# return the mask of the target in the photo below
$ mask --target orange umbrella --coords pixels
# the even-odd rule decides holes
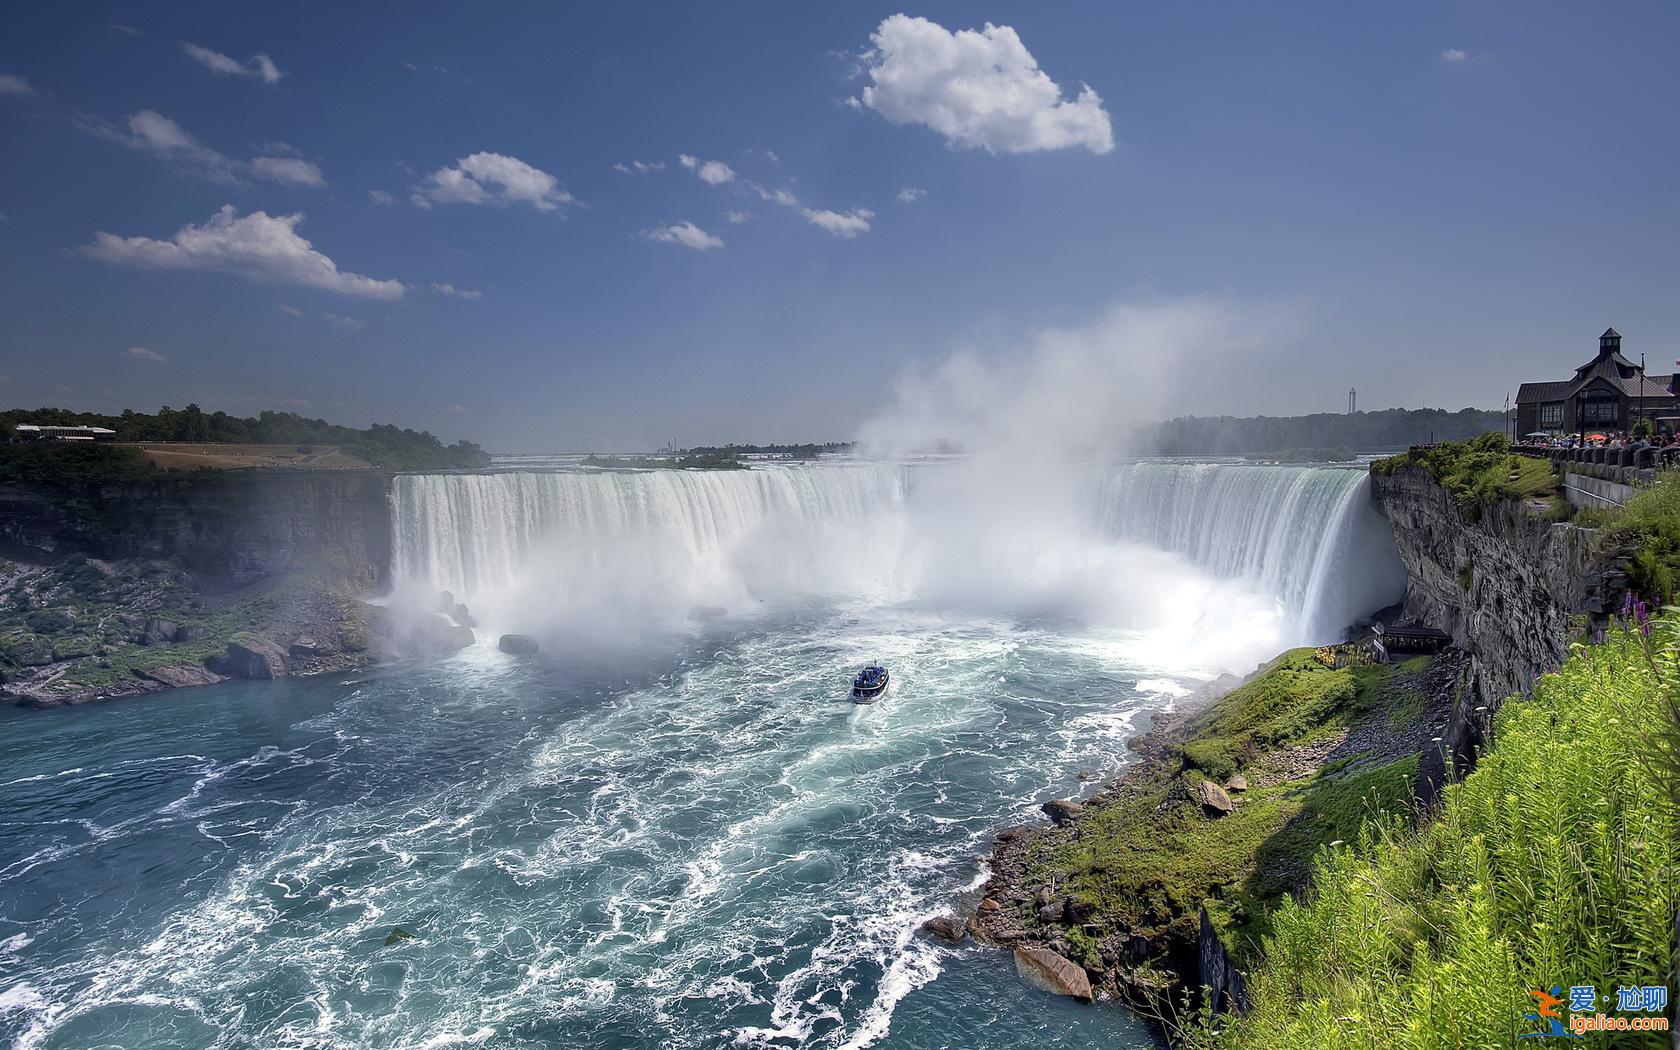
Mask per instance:
[[[1598,433],[1590,433],[1586,435],[1586,440],[1591,440],[1602,441],[1606,439],[1606,435],[1602,433]]]

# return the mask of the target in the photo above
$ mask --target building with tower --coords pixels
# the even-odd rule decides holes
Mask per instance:
[[[1563,381],[1522,383],[1518,390],[1516,427],[1518,436],[1541,432],[1562,434],[1629,430],[1641,417],[1661,422],[1669,430],[1680,415],[1680,388],[1675,374],[1646,375],[1643,364],[1635,364],[1622,354],[1620,334],[1610,327],[1599,338],[1598,355],[1576,369],[1573,377]]]

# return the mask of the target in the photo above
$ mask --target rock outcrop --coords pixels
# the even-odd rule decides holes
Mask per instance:
[[[922,933],[949,943],[958,943],[966,938],[967,928],[963,921],[949,916],[938,916],[923,923],[920,928]]]
[[[225,660],[225,666],[229,674],[240,678],[260,680],[284,677],[288,670],[286,651],[270,639],[259,635],[246,635],[228,642]]]
[[[1094,998],[1088,975],[1082,967],[1057,953],[1044,948],[1016,948],[1013,953],[1016,968],[1021,977],[1029,984],[1045,992],[1067,996],[1086,1002],[1092,1002]]]
[[[1466,675],[1438,745],[1422,754],[1415,793],[1422,808],[1433,807],[1445,783],[1468,772],[1487,743],[1496,710],[1506,697],[1527,692],[1536,678],[1562,665],[1572,642],[1602,627],[1626,590],[1625,556],[1604,547],[1601,531],[1550,520],[1545,507],[1514,500],[1496,500],[1465,509],[1421,467],[1403,467],[1390,474],[1372,473],[1372,494],[1380,512],[1389,520],[1408,579],[1401,622],[1432,626],[1450,633],[1454,645],[1471,655]]]
[[[498,646],[501,651],[512,654],[520,655],[537,653],[540,648],[539,642],[532,636],[520,634],[505,634],[499,637]]]
[[[1208,1003],[1213,1013],[1245,1013],[1252,1007],[1245,979],[1214,929],[1207,908],[1200,909],[1198,944],[1198,968],[1201,986],[1207,990]]]
[[[1234,804],[1225,790],[1210,781],[1200,780],[1194,783],[1190,790],[1194,800],[1200,804],[1207,815],[1214,817],[1226,815],[1234,810]]]
[[[181,688],[214,684],[224,681],[222,676],[202,666],[192,665],[181,665],[140,669],[135,672],[137,676],[147,679],[169,688]]]
[[[1464,511],[1422,467],[1403,467],[1388,475],[1372,473],[1372,493],[1379,511],[1389,520],[1408,579],[1403,615],[1407,621],[1435,626],[1451,634],[1455,645],[1472,654],[1471,681],[1478,705],[1493,707],[1509,695],[1526,692],[1538,675],[1556,669],[1567,658],[1569,643],[1583,635],[1613,610],[1627,584],[1620,558],[1602,548],[1600,531],[1551,521],[1542,509],[1506,499],[1481,505],[1478,513]]]
[[[220,472],[90,486],[76,492],[54,492],[0,484],[0,549],[8,548],[29,560],[49,563],[77,552],[104,563],[114,559],[174,559],[204,577],[235,586],[303,571],[350,592],[371,591],[388,582],[391,554],[390,473],[382,471],[296,471],[288,472]]]
[[[1083,804],[1071,800],[1059,799],[1044,803],[1040,808],[1056,825],[1065,825],[1075,821],[1083,810]]]

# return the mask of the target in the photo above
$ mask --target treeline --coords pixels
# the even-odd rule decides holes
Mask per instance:
[[[342,426],[288,412],[263,411],[257,417],[237,417],[221,411],[207,413],[194,403],[178,411],[165,405],[156,414],[124,410],[119,416],[57,408],[0,410],[0,430],[7,439],[15,438],[15,427],[20,424],[105,427],[115,431],[117,442],[175,442],[239,444],[332,445],[375,466],[401,470],[480,468],[490,465],[490,456],[477,444],[463,440],[447,446],[431,433],[377,423],[364,430]]]
[[[820,454],[849,451],[854,445],[850,441],[822,443],[754,445],[746,444],[730,444],[723,446],[705,446],[686,449],[682,451],[691,456],[721,459],[731,459],[744,455],[779,455],[798,460],[815,460]]]
[[[1504,432],[1507,417],[1501,412],[1467,408],[1453,413],[1442,409],[1395,409],[1347,414],[1324,413],[1291,417],[1181,417],[1141,429],[1142,444],[1148,451],[1163,455],[1279,453],[1312,449],[1350,449],[1356,452],[1391,451],[1422,443],[1470,439],[1487,432]]]

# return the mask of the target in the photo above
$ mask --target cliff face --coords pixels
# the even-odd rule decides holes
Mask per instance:
[[[0,486],[0,542],[11,555],[47,559],[75,552],[106,559],[138,558],[175,559],[208,578],[234,586],[305,570],[344,590],[369,590],[387,582],[391,553],[390,474],[379,472],[222,474],[120,484],[58,494]]]
[[[1408,579],[1404,610],[1408,618],[1450,632],[1456,644],[1472,654],[1470,677],[1475,705],[1491,709],[1507,696],[1527,691],[1536,677],[1563,664],[1570,644],[1615,609],[1626,583],[1619,559],[1601,549],[1598,531],[1552,521],[1519,502],[1508,501],[1482,506],[1479,518],[1466,514],[1423,468],[1406,467],[1387,476],[1372,473],[1372,493],[1380,511],[1391,524]]]

